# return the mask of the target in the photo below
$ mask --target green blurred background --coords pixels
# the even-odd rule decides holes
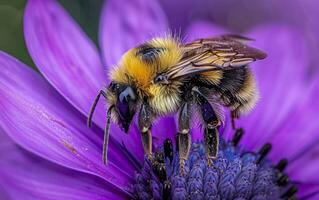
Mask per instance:
[[[23,17],[24,7],[26,3],[26,0],[0,0],[0,49],[16,57],[22,61],[30,66],[35,67],[28,53],[24,42],[23,33]],[[98,26],[100,13],[104,0],[58,0],[78,22],[83,29],[92,39],[97,44]]]

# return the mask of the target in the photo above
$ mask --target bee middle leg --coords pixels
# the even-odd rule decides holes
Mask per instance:
[[[232,129],[235,130],[236,130],[236,123],[235,121],[238,117],[238,113],[237,115],[235,111],[231,111],[231,119]]]
[[[139,129],[141,133],[142,141],[144,152],[147,155],[148,159],[152,159],[152,139],[151,128],[154,116],[153,112],[151,108],[147,103],[143,103],[141,106],[139,114],[138,121]]]
[[[189,124],[190,120],[190,107],[189,103],[185,102],[181,108],[180,112],[179,113],[178,121],[179,129],[177,137],[177,142],[179,150],[179,154],[180,162],[179,161],[180,167],[180,172],[182,175],[185,174],[185,163],[188,158],[191,146],[190,126]]]
[[[192,90],[195,97],[200,108],[201,113],[205,126],[204,134],[205,152],[208,165],[209,166],[211,166],[213,161],[217,158],[219,142],[219,133],[218,128],[220,124],[220,122],[212,106],[203,94],[196,88]]]

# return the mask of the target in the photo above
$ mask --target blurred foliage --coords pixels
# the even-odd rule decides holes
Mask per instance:
[[[27,52],[23,36],[23,12],[25,4],[25,0],[0,0],[0,49],[18,58],[28,65],[32,66],[33,64],[31,59]]]
[[[23,33],[23,14],[25,5],[27,1],[25,0],[0,0],[0,49],[16,57],[23,62],[30,66],[35,67],[33,62],[29,55],[25,45]],[[104,0],[58,0],[64,7],[80,25],[83,29],[93,41],[97,44],[98,40],[98,29],[100,13]]]
[[[64,7],[72,16],[79,24],[82,28],[88,35],[97,45],[98,41],[98,38],[99,20],[104,0],[59,0],[59,1]]]

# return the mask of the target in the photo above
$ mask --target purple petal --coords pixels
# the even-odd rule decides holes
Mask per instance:
[[[319,98],[317,91],[314,95],[308,95],[307,101],[300,100],[301,105],[296,107],[296,111],[290,115],[289,119],[287,119],[285,123],[270,140],[274,145],[275,143],[273,150],[275,151],[271,155],[273,159],[280,159],[276,152],[280,152],[281,157],[283,156],[292,160],[299,159],[304,156],[307,157],[310,150],[304,150],[314,147],[318,144],[319,140],[319,125],[317,119],[319,119],[319,112],[318,114],[319,106],[312,103],[317,102]],[[313,158],[307,160],[314,162],[319,162]],[[306,171],[309,173],[313,173],[314,172]]]
[[[265,60],[259,61],[251,65],[256,77],[261,97],[256,107],[246,116],[241,117],[236,126],[244,127],[246,133],[243,138],[242,144],[248,149],[256,148],[260,148],[264,143],[269,142],[274,135],[279,134],[278,130],[284,125],[294,112],[296,112],[298,107],[303,100],[303,94],[305,95],[310,91],[304,79],[308,63],[306,50],[300,34],[294,29],[282,26],[263,26],[251,32],[248,36],[257,40],[251,44],[266,52],[268,56]],[[274,146],[282,144],[274,142]],[[292,133],[282,133],[291,136]]]
[[[82,112],[88,114],[94,98],[105,82],[106,77],[106,73],[103,69],[100,57],[96,48],[93,43],[85,34],[72,18],[68,15],[60,5],[53,0],[32,0],[27,3],[24,19],[24,30],[26,43],[31,56],[33,60],[41,72],[52,85],[73,105]],[[102,118],[102,109],[98,109],[98,112]]]
[[[3,185],[3,190],[7,196],[0,199],[34,199],[75,200],[80,198],[84,200],[99,199],[124,199],[129,197],[127,196],[116,188],[98,177],[66,168],[45,160],[19,147],[7,136],[2,132],[0,132],[0,163],[1,167],[0,174],[0,184]]]
[[[292,117],[289,121],[290,126],[286,125],[280,132],[294,133],[290,137],[286,136],[286,137],[280,135],[275,138],[280,140],[281,146],[278,145],[278,150],[291,159],[290,163],[288,167],[288,171],[294,179],[305,182],[315,182],[319,184],[319,171],[318,167],[319,163],[319,126],[318,121],[319,115],[318,111],[319,109],[319,105],[312,102],[318,102],[319,98],[319,82],[317,78],[317,81],[312,92],[312,95],[309,95],[308,101],[304,103],[300,112]],[[288,144],[290,145],[283,145]]]
[[[16,142],[25,148],[47,159],[64,166],[81,171],[97,175],[117,186],[124,189],[132,180],[129,174],[134,172],[128,161],[122,153],[119,146],[111,139],[109,150],[109,163],[107,167],[102,165],[101,158],[102,141],[101,137],[102,133],[99,129],[93,131],[87,128],[85,124],[86,119],[57,93],[51,86],[29,68],[1,51],[0,56],[0,66],[2,67],[0,73],[0,107],[1,111],[0,116],[0,125],[9,136]],[[99,136],[94,132],[98,132]]]
[[[185,36],[187,42],[190,42],[196,39],[203,38],[212,37],[223,34],[227,33],[227,31],[226,30],[211,23],[206,21],[195,21],[187,28]]]
[[[7,191],[6,192],[3,186],[2,187],[0,183],[0,185],[0,199],[5,200],[11,200],[11,199]]]
[[[300,199],[315,200],[317,200],[319,197],[319,185],[318,183],[316,184],[303,184],[299,185],[298,190],[298,194],[297,194]]]
[[[132,0],[128,1],[118,0],[108,0],[105,4],[102,13],[100,25],[100,41],[105,63],[109,66],[117,64],[124,52],[142,42],[153,37],[162,35],[167,29],[166,19],[164,14],[156,0],[149,1],[145,0]]]
[[[165,139],[171,139],[173,142],[175,139],[175,135],[176,137],[177,131],[176,124],[173,116],[165,116],[167,117],[162,117],[157,120],[154,124],[152,128],[153,139],[153,143],[155,147],[162,146]]]
[[[128,134],[124,133],[124,131],[120,129],[118,125],[116,124],[111,124],[110,132],[110,136],[114,136],[114,137],[118,142],[124,146],[131,156],[132,157],[139,162],[139,161],[143,161],[144,156],[144,152],[141,139],[141,135],[137,125],[138,124],[133,122],[129,129]]]
[[[52,0],[45,1],[33,0],[27,4],[25,15],[25,36],[29,51],[35,62],[43,74],[56,89],[71,103],[82,112],[87,114],[99,89],[101,89],[107,73],[103,71],[100,58],[94,45],[69,15],[64,11],[62,7]],[[94,116],[93,120],[97,122],[101,127],[104,127],[105,121],[105,110],[102,106],[102,103],[99,103]],[[126,136],[124,135],[111,134],[111,137],[121,138]],[[142,148],[131,148],[128,144],[128,148],[134,152],[135,149],[142,151]]]
[[[300,154],[296,160],[291,161],[287,169],[288,172],[294,180],[297,180],[306,183],[311,182],[319,184],[319,168],[318,170],[319,162],[319,145],[318,147],[319,138],[318,138],[313,141],[312,148],[308,149]]]

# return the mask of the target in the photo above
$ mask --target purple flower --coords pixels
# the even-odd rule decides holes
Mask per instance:
[[[240,140],[240,130],[235,135],[228,122],[221,133],[223,137],[218,157],[211,169],[206,166],[201,140],[203,136],[199,129],[193,128],[193,145],[190,157],[186,164],[187,176],[180,177],[178,171],[177,152],[173,140],[176,130],[174,118],[170,116],[160,119],[153,128],[157,162],[155,166],[143,159],[143,150],[137,127],[133,124],[129,135],[125,135],[116,125],[111,126],[109,149],[109,161],[107,166],[103,165],[101,159],[103,129],[105,122],[105,110],[101,102],[94,119],[95,124],[92,129],[86,128],[86,119],[92,102],[99,89],[107,84],[107,73],[125,51],[146,39],[162,34],[168,30],[165,17],[156,1],[135,0],[129,1],[108,0],[104,7],[101,20],[100,43],[102,51],[101,56],[95,46],[74,21],[54,0],[31,0],[27,3],[24,19],[25,40],[31,56],[42,75],[40,75],[6,53],[0,51],[0,149],[0,199],[130,199],[135,198],[146,199],[168,197],[175,199],[183,199],[188,195],[193,199],[249,199],[289,198],[298,190],[298,197],[317,199],[319,187],[318,176],[319,152],[318,96],[319,82],[307,79],[308,53],[300,33],[292,27],[268,24],[256,27],[245,35],[258,40],[252,44],[268,53],[268,59],[253,65],[260,89],[261,100],[252,113],[240,119],[237,124],[245,130]],[[187,32],[188,40],[227,32],[207,22],[195,22],[189,26]]]

